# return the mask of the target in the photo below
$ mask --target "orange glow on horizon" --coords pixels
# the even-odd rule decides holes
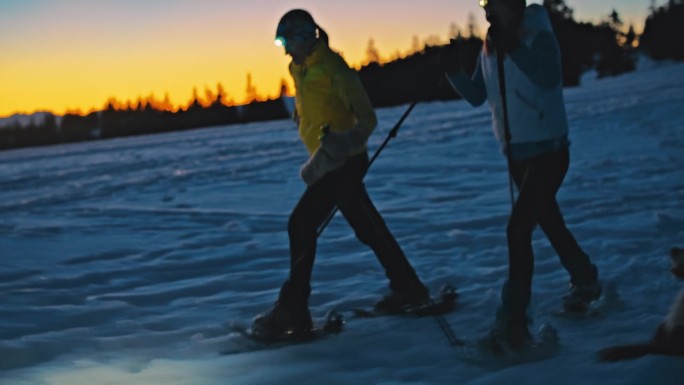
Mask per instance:
[[[195,98],[194,89],[198,92],[197,99],[203,105],[207,104],[208,93],[216,93],[218,83],[225,90],[224,105],[238,105],[248,103],[247,86],[247,75],[251,74],[257,100],[271,99],[280,96],[283,80],[287,84],[288,96],[292,96],[294,87],[286,68],[289,60],[283,55],[281,62],[271,67],[257,65],[248,72],[239,72],[225,61],[226,69],[217,65],[205,66],[200,70],[192,72],[192,63],[182,63],[187,70],[180,72],[163,66],[149,70],[119,63],[112,63],[106,67],[118,66],[122,69],[114,76],[104,70],[105,66],[90,58],[80,58],[84,64],[76,66],[57,62],[51,66],[60,70],[50,71],[42,67],[38,58],[30,58],[35,64],[4,62],[2,66],[4,73],[12,73],[11,77],[0,74],[0,82],[5,90],[12,90],[11,95],[0,93],[0,117],[18,113],[32,113],[38,111],[47,111],[61,115],[79,110],[86,113],[103,109],[111,100],[116,100],[116,104],[134,103],[140,100],[166,100],[163,110],[175,110],[187,107]],[[352,63],[358,69],[362,63]],[[214,78],[210,79],[208,75],[214,73]],[[273,63],[274,57],[267,60]]]
[[[0,65],[0,117],[38,111],[51,111],[58,114],[79,110],[85,113],[102,109],[112,97],[120,103],[135,103],[140,99],[167,100],[173,109],[185,108],[193,98],[194,89],[203,100],[206,88],[214,92],[218,83],[224,87],[228,104],[242,104],[248,101],[247,78],[249,73],[258,99],[277,98],[284,78],[291,93],[293,85],[287,69],[290,59],[281,48],[272,44],[278,19],[292,6],[273,0],[253,0],[250,4],[210,0],[202,6],[187,0],[137,2],[132,0],[107,1],[67,0],[63,2],[37,0],[31,3],[0,3],[0,52],[4,53]],[[448,14],[439,22],[430,17],[429,9],[414,13],[424,13],[411,23],[411,28],[396,22],[396,15],[403,15],[415,6],[402,5],[390,7],[349,3],[332,4],[311,0],[302,0],[300,6],[309,10],[330,36],[331,47],[341,52],[349,64],[357,68],[364,64],[368,42],[372,37],[383,58],[389,57],[397,51],[406,52],[411,46],[413,35],[423,39],[431,35],[446,37],[450,21],[465,17],[456,1],[445,1],[437,7]]]
[[[58,114],[75,111],[87,112],[103,109],[113,97],[120,104],[134,104],[140,100],[153,100],[168,109],[186,108],[192,100],[195,89],[201,104],[220,84],[224,87],[226,104],[245,104],[255,93],[260,100],[277,97],[284,78],[291,94],[293,86],[287,67],[290,61],[281,48],[272,44],[278,19],[293,6],[277,0],[252,0],[248,2],[205,0],[202,5],[186,0],[151,1],[123,0],[65,0],[58,2],[47,0],[34,0],[30,2],[0,2],[0,97],[0,117],[46,110]],[[426,40],[447,40],[453,22],[465,33],[469,15],[473,15],[479,36],[487,29],[482,10],[476,0],[433,0],[421,5],[406,1],[379,4],[358,0],[336,3],[313,0],[300,0],[296,6],[309,10],[317,21],[329,34],[331,47],[341,53],[350,65],[357,69],[366,63],[368,42],[372,39],[382,61],[404,56],[416,49],[416,40],[422,46]],[[247,75],[251,75],[253,89],[248,93]]]
[[[43,56],[32,54],[15,61],[10,56],[2,65],[3,70],[0,74],[0,82],[6,90],[13,90],[11,94],[0,94],[0,117],[20,113],[28,114],[38,111],[47,111],[59,115],[77,113],[85,114],[104,109],[111,101],[116,106],[133,105],[140,101],[150,101],[161,109],[175,111],[186,108],[195,98],[194,91],[198,92],[197,99],[203,105],[207,105],[207,92],[215,92],[218,84],[225,91],[224,104],[229,105],[245,104],[251,101],[246,91],[248,86],[247,77],[251,76],[257,100],[261,101],[278,97],[281,92],[282,82],[286,82],[289,97],[294,95],[294,87],[287,69],[290,60],[278,46],[269,53],[260,55],[252,54],[254,65],[249,68],[237,64],[226,54],[210,53],[208,63],[195,61],[190,57],[176,59],[173,67],[164,64],[165,56],[138,55],[136,62],[111,57],[103,58],[93,57],[90,53],[76,52],[52,52],[50,68],[45,68]],[[358,69],[367,63],[364,52],[353,52],[357,58],[336,48],[333,41],[330,45],[345,57],[351,66]],[[381,63],[412,53],[409,49],[402,50],[397,49],[391,54],[382,53]],[[364,39],[363,48],[368,43]],[[116,68],[116,72],[110,72],[112,68]]]

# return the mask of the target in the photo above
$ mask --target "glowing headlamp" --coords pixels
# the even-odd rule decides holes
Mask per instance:
[[[314,40],[318,38],[318,28],[316,24],[307,22],[301,23],[281,22],[277,28],[275,40],[275,45],[279,47],[285,47],[298,43]]]
[[[490,0],[479,0],[479,5],[484,8],[485,7],[488,5],[489,1]]]

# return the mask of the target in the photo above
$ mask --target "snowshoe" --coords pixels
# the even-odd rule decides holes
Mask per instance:
[[[372,310],[361,308],[355,308],[351,310],[355,317],[367,318],[371,317],[391,315],[405,315],[424,316],[444,314],[454,310],[456,306],[456,300],[458,296],[455,288],[446,284],[440,291],[438,297],[434,299],[429,296],[423,296],[416,298],[408,298],[394,293],[387,296],[377,302]]]
[[[251,329],[251,333],[254,338],[267,342],[276,339],[282,335],[305,335],[313,328],[313,324],[310,313],[307,306],[286,306],[282,301],[277,301],[273,308],[269,311],[255,317]]]
[[[223,355],[236,354],[260,350],[269,349],[316,341],[342,332],[345,321],[341,315],[331,310],[326,316],[324,320],[318,323],[314,324],[309,328],[305,330],[288,329],[277,335],[270,335],[266,339],[263,333],[257,333],[253,329],[237,324],[232,324],[231,328],[238,340],[234,339],[232,340],[235,345],[232,349],[226,349],[220,352]]]

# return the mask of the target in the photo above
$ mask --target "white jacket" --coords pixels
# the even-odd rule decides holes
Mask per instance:
[[[558,140],[567,138],[568,126],[562,91],[562,80],[553,88],[548,90],[535,85],[507,55],[504,60],[506,96],[511,142],[513,144]],[[505,146],[503,107],[500,92],[498,67],[496,53],[488,54],[482,49],[480,62],[490,108],[493,118],[493,127],[498,140]],[[531,47],[538,33],[553,30],[546,10],[541,6],[537,4],[528,6],[525,12],[520,36],[521,44]]]

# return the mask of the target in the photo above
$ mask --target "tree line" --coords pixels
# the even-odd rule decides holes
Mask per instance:
[[[282,100],[287,90],[283,83],[280,97],[267,100],[256,100],[240,106],[228,105],[220,85],[212,100],[200,102],[196,92],[192,101],[187,107],[174,112],[157,104],[139,102],[135,105],[118,105],[111,100],[102,110],[83,115],[74,113],[65,114],[59,122],[50,113],[40,124],[18,125],[0,128],[0,149],[23,147],[166,132],[213,126],[289,118],[290,114]],[[635,70],[636,55],[640,52],[657,60],[684,60],[684,40],[678,37],[684,36],[684,0],[670,0],[659,8],[652,2],[642,35],[637,37],[631,25],[625,33],[623,23],[615,10],[597,24],[576,21],[571,8],[562,0],[544,0],[543,5],[549,13],[561,50],[564,86],[577,86],[583,73],[594,69],[599,77],[612,76]],[[368,52],[369,62],[357,70],[375,108],[408,103],[415,100],[423,101],[456,99],[457,95],[443,82],[438,66],[438,58],[447,46],[432,38],[433,45],[427,42],[421,51],[414,47],[412,53],[403,57],[396,55],[391,61],[380,63],[380,55],[370,41]],[[473,33],[475,27],[471,24],[468,38],[456,33],[454,45],[467,71],[473,72],[483,41]]]

